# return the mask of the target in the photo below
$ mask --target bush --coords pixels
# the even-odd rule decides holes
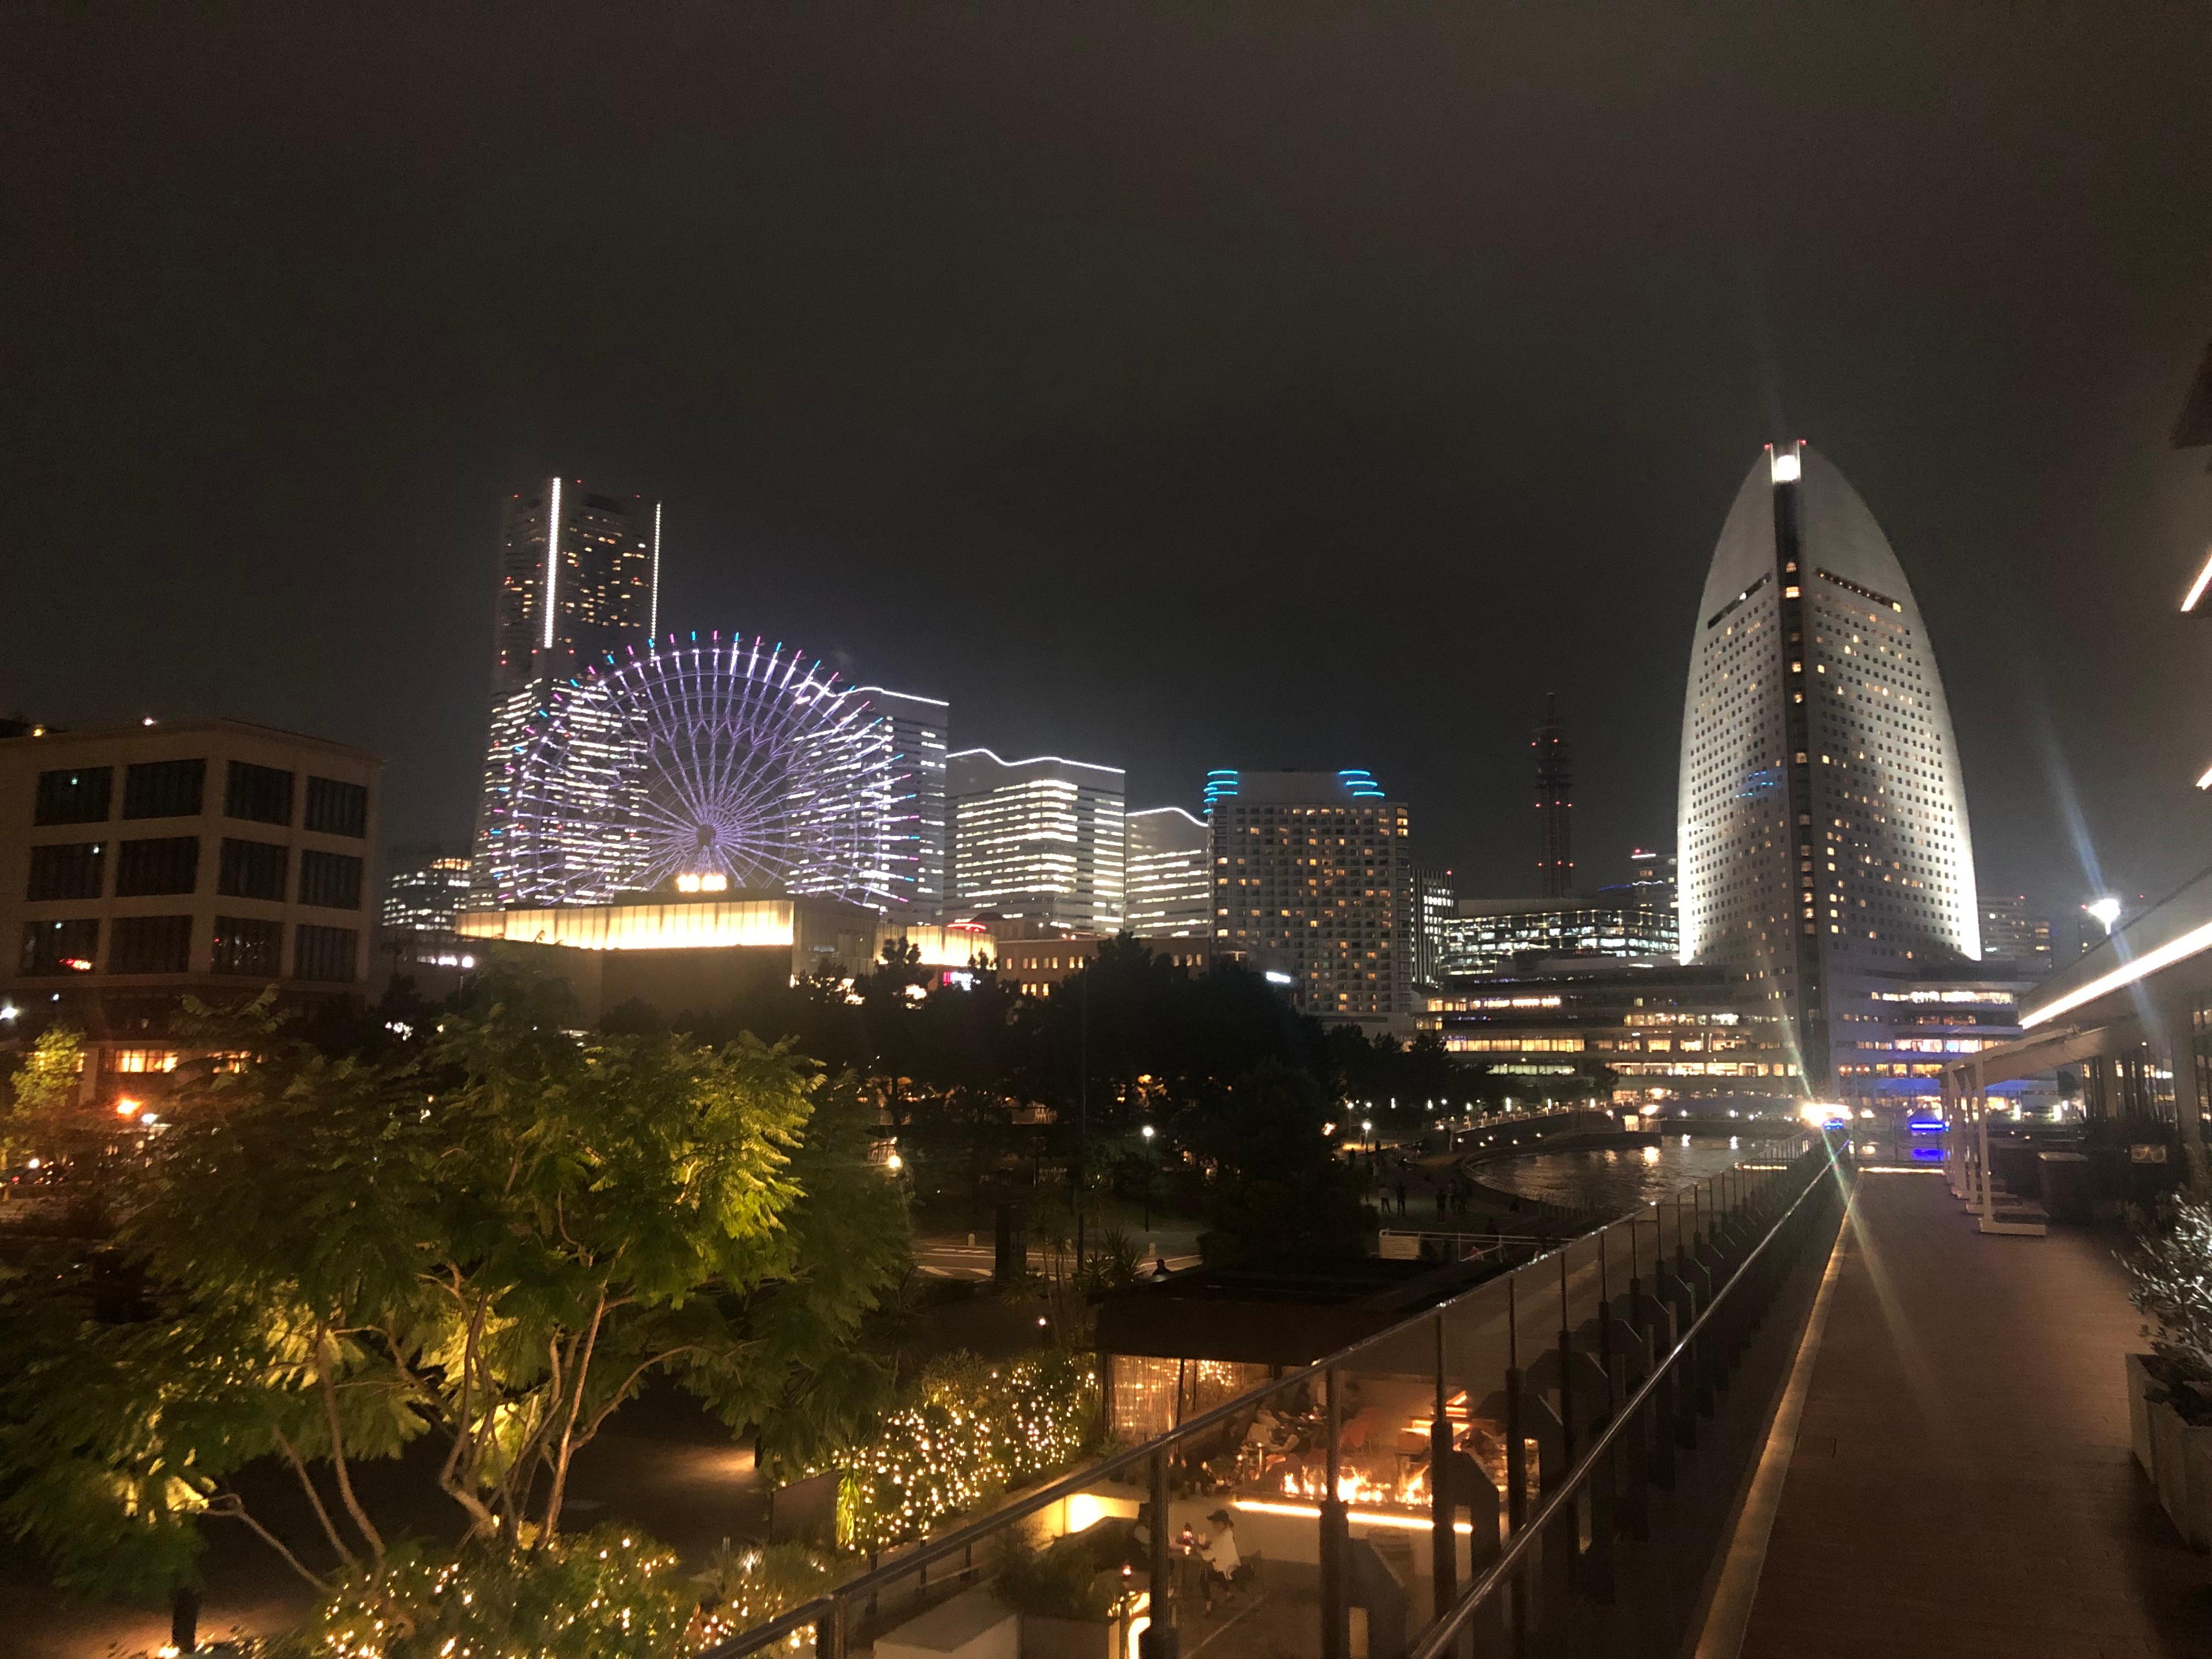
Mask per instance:
[[[1111,1579],[1101,1580],[1097,1563],[1079,1540],[1041,1550],[1020,1527],[1010,1528],[997,1548],[993,1593],[1001,1603],[1018,1613],[1031,1616],[1098,1621],[1111,1618],[1118,1591]]]
[[[698,1578],[715,1620],[732,1632],[747,1630],[769,1622],[830,1592],[854,1573],[854,1565],[795,1542],[732,1547],[726,1540]]]
[[[273,1659],[610,1659],[610,1656],[679,1656],[702,1645],[696,1589],[678,1575],[675,1554],[637,1533],[611,1525],[535,1550],[513,1550],[480,1541],[446,1552],[404,1545],[393,1547],[380,1573],[361,1569],[321,1605],[298,1632],[265,1649]]]
[[[839,1531],[841,1542],[854,1549],[875,1549],[927,1535],[948,1519],[984,1506],[1007,1488],[1066,1465],[1083,1449],[1095,1425],[1098,1397],[1096,1375],[1087,1358],[1058,1351],[992,1365],[966,1352],[948,1357],[924,1371],[914,1401],[888,1416],[874,1438],[840,1457]]]

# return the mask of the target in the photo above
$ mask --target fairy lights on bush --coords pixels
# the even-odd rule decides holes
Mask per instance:
[[[992,1365],[963,1354],[926,1372],[915,1402],[889,1415],[873,1439],[840,1457],[839,1540],[851,1549],[875,1549],[924,1537],[949,1519],[983,1506],[1009,1487],[1067,1464],[1080,1452],[1097,1419],[1097,1382],[1091,1363],[1079,1355],[1058,1352]]]

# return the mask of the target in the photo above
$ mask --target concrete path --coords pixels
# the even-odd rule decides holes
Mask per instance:
[[[1938,1178],[1913,1172],[1863,1176],[1835,1265],[1824,1329],[1803,1362],[1812,1367],[1752,1600],[1740,1651],[1744,1659],[1881,1659],[1884,1656],[2125,1659],[2212,1654],[2212,1559],[2190,1552],[2166,1519],[2131,1455],[2121,1355],[2143,1346],[2111,1235],[2058,1229],[2045,1239],[1980,1237]],[[1757,1547],[1756,1490],[1735,1547]]]

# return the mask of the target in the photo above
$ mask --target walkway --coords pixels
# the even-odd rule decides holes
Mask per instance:
[[[1741,1651],[1743,1659],[1881,1659],[1882,1656],[2130,1659],[2212,1654],[2212,1560],[2189,1552],[2166,1520],[2131,1457],[2121,1355],[2142,1343],[2110,1236],[2060,1229],[2044,1240],[1979,1237],[1937,1177],[1901,1172],[1864,1176],[1829,1289],[1827,1310]],[[1737,1547],[1756,1530],[1760,1493],[1756,1486]]]

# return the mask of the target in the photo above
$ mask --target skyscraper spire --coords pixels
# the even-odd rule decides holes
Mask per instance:
[[[1546,716],[1537,729],[1532,745],[1535,757],[1536,809],[1539,819],[1539,861],[1540,896],[1561,899],[1571,896],[1575,882],[1571,833],[1572,783],[1571,757],[1553,696],[1547,696]]]

